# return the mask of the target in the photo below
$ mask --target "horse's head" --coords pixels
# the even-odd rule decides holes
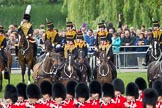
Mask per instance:
[[[83,50],[84,49],[79,49],[78,52],[78,57],[79,63],[83,63],[84,61],[85,54]]]
[[[99,58],[101,62],[105,62],[107,59],[107,53],[106,55],[105,51],[101,51],[100,55],[99,53]]]
[[[29,45],[27,44],[29,44],[27,39],[23,32],[21,30],[19,33],[19,39],[20,37],[19,42],[19,48],[22,49],[26,49]]]
[[[47,52],[52,51],[52,44],[51,40],[47,39],[45,42],[45,49]]]
[[[152,55],[157,58],[159,57],[161,52],[160,47],[160,42],[159,44],[158,40],[153,40],[151,44],[152,48]]]

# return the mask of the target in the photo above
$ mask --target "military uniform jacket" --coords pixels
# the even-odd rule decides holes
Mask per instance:
[[[161,50],[162,50],[162,31],[158,30],[155,31],[154,32],[153,30],[152,35],[150,39],[151,43],[153,40],[158,40],[159,41]]]
[[[126,97],[121,95],[119,96],[114,97],[114,100],[116,104],[116,108],[121,108],[124,102],[125,104],[126,100]]]
[[[74,103],[76,104],[75,105],[74,108],[91,108],[91,106],[90,102],[86,102],[82,103],[78,101]]]
[[[7,43],[6,42],[6,37],[3,35],[1,35],[0,38],[0,48],[5,48]]]
[[[24,23],[19,27],[19,31],[22,31],[23,32],[25,36],[27,36],[31,37],[33,35],[33,31],[32,24],[30,22],[26,22]]]
[[[74,40],[75,46],[77,50],[77,58],[78,56],[78,50],[81,49],[83,50],[84,54],[84,56],[88,56],[87,55],[88,50],[87,52],[87,46],[85,41],[83,40],[79,42],[76,40]]]
[[[52,108],[68,108],[66,106],[66,102],[64,101],[61,102],[61,104],[58,104],[54,101],[53,101],[49,104],[51,105],[47,107]]]
[[[100,100],[90,100],[91,108],[100,108]]]
[[[76,37],[76,31],[72,30],[70,31],[68,31],[66,32],[65,41],[69,40],[74,41],[74,40]]]
[[[75,106],[74,99],[66,99],[65,102],[67,108],[74,108]]]
[[[101,102],[100,105],[101,103],[101,108],[117,108],[116,105],[116,104],[112,98],[111,101],[108,103],[103,102],[105,101],[101,101]]]
[[[47,30],[46,33],[46,39],[50,39],[49,40],[51,39],[51,42],[55,44],[61,43],[58,41],[60,41],[58,33],[54,30]]]
[[[155,107],[156,108],[162,108],[162,102],[157,101]]]
[[[139,101],[134,101],[130,102],[127,102],[123,103],[122,107],[120,108],[143,108],[143,103]]]

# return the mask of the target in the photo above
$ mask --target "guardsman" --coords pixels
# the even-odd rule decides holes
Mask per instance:
[[[49,105],[53,102],[52,95],[52,85],[49,81],[45,80],[41,82],[40,86],[42,97],[42,103],[48,106],[49,107],[51,106]]]
[[[20,34],[23,33],[29,41],[29,42],[33,44],[33,48],[34,52],[33,55],[36,59],[37,53],[37,46],[36,41],[37,40],[33,39],[32,35],[33,37],[33,28],[31,23],[30,22],[30,17],[31,19],[30,13],[31,7],[32,6],[28,5],[25,12],[24,17],[23,15],[23,20],[21,22],[20,26],[18,27],[18,31]]]
[[[158,97],[155,108],[162,108],[162,81],[161,80],[157,80],[153,83],[153,87],[152,88],[156,90],[158,95]]]
[[[162,52],[162,31],[160,31],[160,25],[158,21],[154,21],[153,23],[153,27],[152,36],[150,38],[150,42],[155,41],[153,40],[158,40],[159,44],[160,42],[160,48]],[[149,59],[149,55],[150,49],[148,49],[145,57],[145,62],[141,65],[147,66],[148,64]]]
[[[77,84],[77,82],[73,80],[71,80],[67,83],[66,87],[67,93],[66,92],[66,97],[65,101],[66,105],[67,108],[74,108],[75,104],[74,105],[75,93],[75,88]]]
[[[121,106],[122,106],[125,101],[126,103],[126,97],[123,95],[125,91],[125,88],[123,80],[122,80],[118,78],[114,79],[112,82],[112,84],[114,87],[115,92],[114,90],[115,93],[114,100],[116,104],[116,108],[121,108]]]
[[[76,37],[76,31],[75,31],[71,28],[73,28],[73,23],[72,22],[68,22],[66,23],[67,29],[65,39],[66,43],[65,41],[64,52],[64,57],[67,58],[68,53],[72,53],[72,54],[76,55],[77,53],[74,41]],[[76,59],[76,56],[75,57]]]
[[[4,108],[16,108],[15,102],[17,101],[18,97],[17,90],[15,86],[11,84],[8,84],[7,86],[6,84],[4,96],[6,104]],[[3,108],[3,107],[2,106],[2,108]]]
[[[144,94],[143,92],[147,87],[146,81],[143,79],[145,78],[139,77],[135,79],[135,83],[137,84],[139,91],[139,96],[138,100],[141,101],[143,100]]]
[[[54,101],[53,102],[50,106],[50,107],[55,108],[66,108],[66,102],[64,101],[66,97],[66,90],[65,86],[61,83],[60,82],[56,82],[56,84],[55,82],[52,88],[52,96]]]
[[[101,94],[102,91],[101,90],[101,85],[97,80],[93,80],[95,81],[90,82],[89,88],[90,94],[90,100],[91,108],[100,108],[100,100],[102,92]]]
[[[155,89],[151,88],[147,89],[145,89],[144,92],[144,96],[143,100],[144,108],[155,108],[158,97],[158,95]]]
[[[102,92],[103,92],[102,96],[103,96],[100,103],[101,104],[101,108],[116,108],[116,104],[113,99],[114,97],[114,88],[112,84],[108,83],[104,83],[102,87]]]
[[[126,88],[126,102],[123,103],[121,108],[143,108],[143,103],[142,102],[137,100],[139,96],[138,89],[138,87],[135,83],[132,82],[128,83],[128,84]]]
[[[8,69],[7,65],[8,59],[6,54],[4,50],[6,50],[4,48],[6,47],[7,43],[6,37],[5,37],[4,33],[4,29],[2,25],[0,25],[0,51],[3,58],[3,60],[4,64],[3,62],[5,69],[5,71],[8,71]]]
[[[74,108],[91,108],[91,105],[88,99],[89,99],[89,89],[87,85],[84,83],[83,82],[79,83],[76,87],[75,91],[76,95],[75,106]]]
[[[54,48],[59,42],[60,41],[58,33],[54,28],[54,26],[53,22],[47,22],[48,31],[47,29],[46,34],[46,39],[52,40],[51,41]]]

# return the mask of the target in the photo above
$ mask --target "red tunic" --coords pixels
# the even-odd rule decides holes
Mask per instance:
[[[75,104],[73,99],[68,99],[70,100],[66,99],[65,102],[67,108],[74,108]]]
[[[162,102],[157,101],[156,104],[155,108],[162,108]]]
[[[107,103],[101,102],[101,108],[117,108],[116,103],[112,100],[111,102]]]
[[[144,93],[142,91],[142,94],[140,94],[137,100],[142,102],[144,97]]]
[[[100,100],[90,100],[91,108],[100,108]]]
[[[61,104],[56,104],[55,100],[54,102],[53,100],[50,104],[49,108],[67,108],[64,100],[63,102],[62,100]]]
[[[134,101],[130,102],[127,102],[123,103],[122,107],[120,108],[129,108],[127,107],[132,108],[144,108],[143,105],[143,103],[139,101]],[[127,106],[126,107],[126,105],[127,105]]]
[[[126,103],[126,97],[125,97],[121,95],[119,96],[114,97],[114,102],[115,100],[116,106],[117,108],[121,108],[121,106],[122,106],[125,101]]]
[[[91,108],[91,106],[90,102],[86,102],[82,103],[78,101],[74,103],[76,104],[75,105],[74,108]]]

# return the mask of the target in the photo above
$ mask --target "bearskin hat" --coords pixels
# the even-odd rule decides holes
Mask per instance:
[[[101,84],[97,81],[95,80],[91,82],[89,86],[90,92],[90,94],[93,94],[98,93],[101,98]]]
[[[153,88],[157,91],[158,95],[158,96],[162,96],[162,81],[160,80],[156,80],[153,84]]]
[[[75,96],[75,88],[77,84],[77,82],[73,80],[72,80],[68,82],[66,86],[67,94],[69,94],[73,96],[74,98]]]
[[[4,33],[4,28],[1,24],[0,26],[0,32],[3,33]]]
[[[84,83],[79,83],[76,87],[75,92],[76,90],[76,98],[82,97],[86,99],[87,101],[89,98],[89,90],[88,86]]]
[[[135,96],[136,100],[139,96],[138,89],[138,87],[135,83],[132,82],[128,83],[128,84],[126,88],[126,96]]]
[[[160,27],[159,21],[154,21],[152,22],[153,26],[154,27]]]
[[[76,39],[83,39],[83,35],[82,31],[78,30],[80,31],[77,31],[77,34]]]
[[[117,78],[113,80],[112,83],[114,87],[115,92],[116,91],[120,91],[122,95],[123,93],[124,95],[125,89],[125,88],[123,80],[122,80],[118,78]]]
[[[139,77],[135,79],[135,83],[136,83],[139,89],[139,90],[143,90],[147,88],[147,86],[146,81],[141,77]]]
[[[11,84],[7,84],[9,85],[6,85],[5,89],[4,98],[7,99],[11,99],[14,104],[17,100],[18,98],[17,90],[15,86]]]
[[[108,97],[106,96],[114,98],[114,94],[115,96],[114,92],[114,88],[112,84],[108,83],[104,83],[102,87],[103,97]]]
[[[40,88],[35,84],[29,84],[27,87],[26,91],[27,95],[27,98],[32,98],[39,99],[41,96]]]
[[[41,82],[40,87],[42,95],[49,94],[51,97],[52,95],[52,85],[49,81],[45,80]]]
[[[143,101],[144,105],[148,105],[146,104],[151,105],[155,106],[156,104],[156,100],[157,102],[158,95],[155,89],[150,88],[145,90],[144,91],[144,96]]]
[[[53,86],[52,91],[53,95],[52,93],[53,99],[60,97],[63,98],[63,101],[66,97],[66,90],[65,86],[61,83],[60,82],[56,82]]]
[[[30,21],[31,16],[28,14],[24,14],[23,19]]]
[[[27,85],[24,83],[18,83],[16,87],[17,88],[18,96],[24,97],[24,99],[27,99],[26,93],[26,89]]]
[[[71,22],[66,22],[66,26],[69,27],[73,28],[71,27],[73,27],[73,23]]]

